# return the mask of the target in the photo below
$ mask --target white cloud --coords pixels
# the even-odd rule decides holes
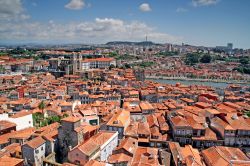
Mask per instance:
[[[4,20],[23,19],[28,19],[30,16],[26,14],[22,4],[21,0],[0,0],[0,20]]]
[[[144,3],[140,5],[139,8],[140,10],[144,12],[148,12],[152,10],[149,4],[148,3]]]
[[[192,5],[196,7],[201,6],[205,6],[214,5],[218,3],[220,1],[218,0],[192,0]]]
[[[185,8],[180,7],[176,9],[177,14],[178,13],[186,12],[189,11]]]
[[[95,19],[96,23],[108,25],[110,24],[116,26],[123,26],[123,21],[118,19],[108,18],[100,19],[102,18],[97,18]]]
[[[66,8],[73,10],[79,10],[83,8],[84,6],[85,8],[85,4],[84,0],[70,0],[70,2],[69,3],[65,5],[65,9]]]
[[[146,24],[142,22],[137,21],[127,22],[119,19],[107,18],[97,18],[93,21],[89,22],[73,22],[65,24],[58,23],[52,20],[46,23],[36,22],[29,22],[25,21],[18,24],[13,23],[9,22],[1,26],[0,27],[0,37],[1,41],[10,41],[47,42],[63,42],[92,43],[102,43],[110,41],[119,40],[140,41],[144,40],[146,33],[150,41],[165,43],[168,42],[176,42],[181,43],[182,37],[175,36],[164,33],[158,32],[155,27],[151,27]]]

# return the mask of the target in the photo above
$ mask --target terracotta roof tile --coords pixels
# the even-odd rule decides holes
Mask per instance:
[[[123,162],[128,163],[132,160],[132,157],[123,153],[119,153],[121,154],[116,154],[110,155],[108,159],[108,163],[112,164],[125,163]]]
[[[32,114],[32,111],[29,111],[23,110],[17,113],[10,117],[13,118],[17,118],[25,116]]]
[[[207,149],[202,151],[202,154],[204,158],[207,165],[212,166],[216,166],[229,165],[231,164],[235,166],[245,165],[249,165],[250,163],[250,161],[248,157],[238,148],[227,147],[221,146],[214,146],[216,147],[211,147]]]
[[[71,122],[75,123],[76,122],[80,121],[81,119],[77,117],[71,116],[65,118],[63,118],[62,121]]]
[[[143,165],[154,166],[159,165],[158,156],[159,158],[158,154],[158,150],[157,148],[143,147],[138,147],[135,153],[134,154],[132,161],[132,164],[130,165]]]
[[[21,165],[23,163],[23,159],[19,159],[11,157],[5,156],[4,156],[0,158],[0,161],[1,165],[6,166],[14,166]]]
[[[185,160],[187,166],[205,166],[204,162],[203,162],[199,152],[198,149],[194,149],[191,145],[187,145],[183,148],[181,148],[181,152]]]
[[[98,161],[94,160],[91,160],[87,162],[84,166],[105,166],[107,165],[103,162]]]
[[[20,144],[18,143],[13,143],[9,145],[4,148],[0,151],[0,158],[5,155],[8,156],[9,156],[16,151],[16,148],[17,150],[19,146],[20,148]]]
[[[9,137],[9,138],[22,139],[26,139],[30,138],[35,131],[35,128],[31,127],[29,128],[24,129],[17,131],[11,132],[10,136]]]
[[[32,148],[35,149],[37,148],[46,142],[42,137],[37,137],[33,139],[27,142],[26,141],[26,145],[27,145]]]
[[[126,123],[127,125],[130,121],[130,112],[125,110],[118,110],[120,111],[116,111],[113,115],[112,118],[108,121],[107,125],[109,126],[113,126],[126,127]]]
[[[124,139],[123,139],[115,150],[116,151],[122,149],[126,150],[127,152],[133,154],[135,151],[137,147],[137,139],[131,138],[132,137],[128,137]]]
[[[0,120],[0,130],[3,130],[17,126],[16,125],[16,124],[5,120]]]

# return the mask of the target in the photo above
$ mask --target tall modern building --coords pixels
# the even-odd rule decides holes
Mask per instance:
[[[233,49],[233,43],[228,43],[227,46],[228,49],[231,50]]]
[[[217,49],[225,51],[230,52],[233,50],[233,43],[228,43],[227,46],[216,46],[216,50]]]

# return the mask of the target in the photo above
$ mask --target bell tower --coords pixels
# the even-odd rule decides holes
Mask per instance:
[[[75,74],[77,70],[77,56],[74,52],[73,55],[73,59],[72,63],[73,69],[73,74]]]
[[[79,54],[78,57],[78,70],[81,71],[82,71],[82,54]]]

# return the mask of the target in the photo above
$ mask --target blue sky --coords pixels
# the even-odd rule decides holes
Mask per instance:
[[[183,42],[188,44],[210,46],[225,45],[229,42],[233,42],[235,47],[244,48],[250,48],[250,9],[250,0],[0,0],[0,43],[102,43],[116,40],[137,41],[145,40],[146,34],[149,39],[155,42],[166,43],[175,43],[179,44]]]

